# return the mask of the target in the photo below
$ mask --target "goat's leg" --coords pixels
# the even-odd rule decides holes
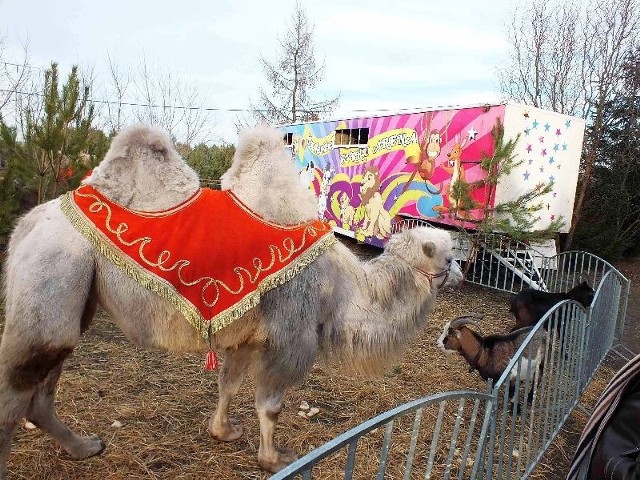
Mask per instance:
[[[222,441],[232,441],[237,439],[243,434],[243,427],[228,417],[228,413],[231,401],[238,391],[241,385],[250,362],[252,352],[250,348],[246,347],[241,347],[237,349],[229,349],[224,351],[224,361],[221,366],[218,380],[219,390],[218,404],[216,409],[209,422],[208,429],[211,435],[215,438]]]
[[[519,399],[519,395],[516,395],[516,388],[514,383],[511,383],[509,386],[508,396],[509,400],[508,410],[509,414],[519,415],[521,410],[520,400]]]
[[[53,437],[56,442],[61,446],[68,455],[75,459],[83,459],[100,454],[104,450],[105,445],[98,435],[94,434],[86,436],[77,434],[71,430],[59,419],[54,406],[55,391],[62,369],[61,363],[51,370],[46,379],[37,386],[26,414],[27,419]]]

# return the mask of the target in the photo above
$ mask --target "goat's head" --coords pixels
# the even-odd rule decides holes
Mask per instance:
[[[594,298],[595,293],[593,288],[585,281],[582,282],[568,292],[567,291],[567,296],[583,305],[586,309],[590,306]]]
[[[480,325],[475,321],[483,318],[483,315],[479,314],[469,314],[458,317],[445,325],[443,331],[437,342],[438,347],[445,353],[452,353],[461,352],[463,345],[462,341],[463,333],[463,329],[469,328],[465,326],[469,324],[476,326],[480,330]]]

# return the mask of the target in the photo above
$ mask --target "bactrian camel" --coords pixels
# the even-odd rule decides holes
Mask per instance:
[[[368,374],[380,373],[426,322],[441,287],[458,284],[463,276],[454,259],[450,234],[435,228],[420,227],[391,235],[381,255],[363,262],[342,242],[336,240],[292,278],[262,293],[258,302],[232,323],[216,331],[208,340],[187,321],[173,302],[140,284],[105,256],[68,220],[62,197],[36,207],[19,220],[10,239],[4,274],[6,317],[0,348],[0,480],[7,477],[7,461],[16,429],[24,417],[54,438],[71,458],[82,459],[101,453],[106,446],[97,435],[79,436],[59,420],[54,407],[54,396],[65,358],[71,354],[82,333],[88,328],[97,308],[102,308],[131,341],[143,347],[176,351],[217,351],[222,360],[218,380],[218,403],[207,428],[217,440],[232,441],[240,437],[244,429],[228,417],[229,406],[247,372],[255,375],[255,405],[260,427],[259,466],[274,473],[297,459],[295,451],[274,445],[274,430],[286,390],[301,382],[316,360],[332,360],[353,371]],[[104,197],[134,212],[164,212],[194,196],[200,189],[198,177],[177,152],[169,136],[161,130],[137,124],[118,133],[104,159],[83,182],[99,191]],[[222,186],[265,221],[281,225],[301,224],[316,219],[316,200],[312,192],[300,184],[294,164],[283,148],[282,134],[271,127],[258,127],[241,132],[232,165],[222,178]],[[216,243],[204,246],[210,251],[217,249]],[[174,234],[188,236],[190,232],[178,231]],[[222,224],[222,232],[233,236]]]

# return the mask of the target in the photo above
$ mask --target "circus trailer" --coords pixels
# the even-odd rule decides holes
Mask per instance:
[[[336,232],[382,248],[393,228],[393,224],[403,219],[420,219],[439,226],[474,229],[492,207],[517,198],[527,192],[551,183],[551,192],[533,200],[544,207],[536,212],[534,230],[545,229],[553,220],[561,218],[564,222],[558,233],[567,232],[571,223],[585,123],[582,119],[520,104],[504,103],[428,110],[409,113],[309,122],[282,126],[285,141],[304,185],[313,190],[317,198],[318,216],[331,224]],[[500,175],[494,189],[484,182],[488,173],[481,165],[482,159],[493,155],[495,147],[492,131],[499,121],[504,127],[504,141],[517,139],[514,153],[520,164],[507,175]],[[469,186],[464,207],[460,203],[460,194],[452,195],[460,181]]]

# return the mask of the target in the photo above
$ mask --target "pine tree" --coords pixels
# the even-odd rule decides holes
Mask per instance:
[[[219,187],[220,177],[231,165],[236,146],[229,144],[216,145],[208,146],[204,144],[200,144],[192,149],[187,148],[183,155],[186,161],[197,173],[203,185],[208,186]]]
[[[0,149],[7,163],[5,174],[1,181],[3,194],[0,199],[0,223],[9,229],[14,217],[31,207],[56,197],[65,191],[76,186],[89,168],[105,153],[108,143],[103,134],[91,128],[94,117],[93,107],[89,102],[90,87],[79,78],[78,68],[74,66],[64,84],[60,86],[57,64],[53,63],[45,73],[42,94],[22,109],[18,123],[21,127],[9,126],[0,115]]]
[[[471,183],[460,181],[456,182],[451,191],[461,210],[468,210],[475,204],[471,197],[471,192],[478,187],[485,187],[487,201],[482,205],[484,212],[482,220],[464,219],[476,223],[476,229],[478,233],[483,234],[499,232],[515,240],[527,242],[552,238],[564,224],[562,217],[552,221],[544,230],[532,230],[538,219],[536,213],[544,207],[541,202],[536,203],[537,199],[549,193],[552,189],[553,185],[549,183],[524,193],[514,200],[490,206],[489,199],[493,198],[499,181],[505,176],[509,174],[524,161],[514,154],[519,137],[512,139],[504,140],[504,127],[499,118],[491,131],[494,142],[494,150],[491,156],[484,155],[481,164],[482,169],[486,171],[486,179]]]

